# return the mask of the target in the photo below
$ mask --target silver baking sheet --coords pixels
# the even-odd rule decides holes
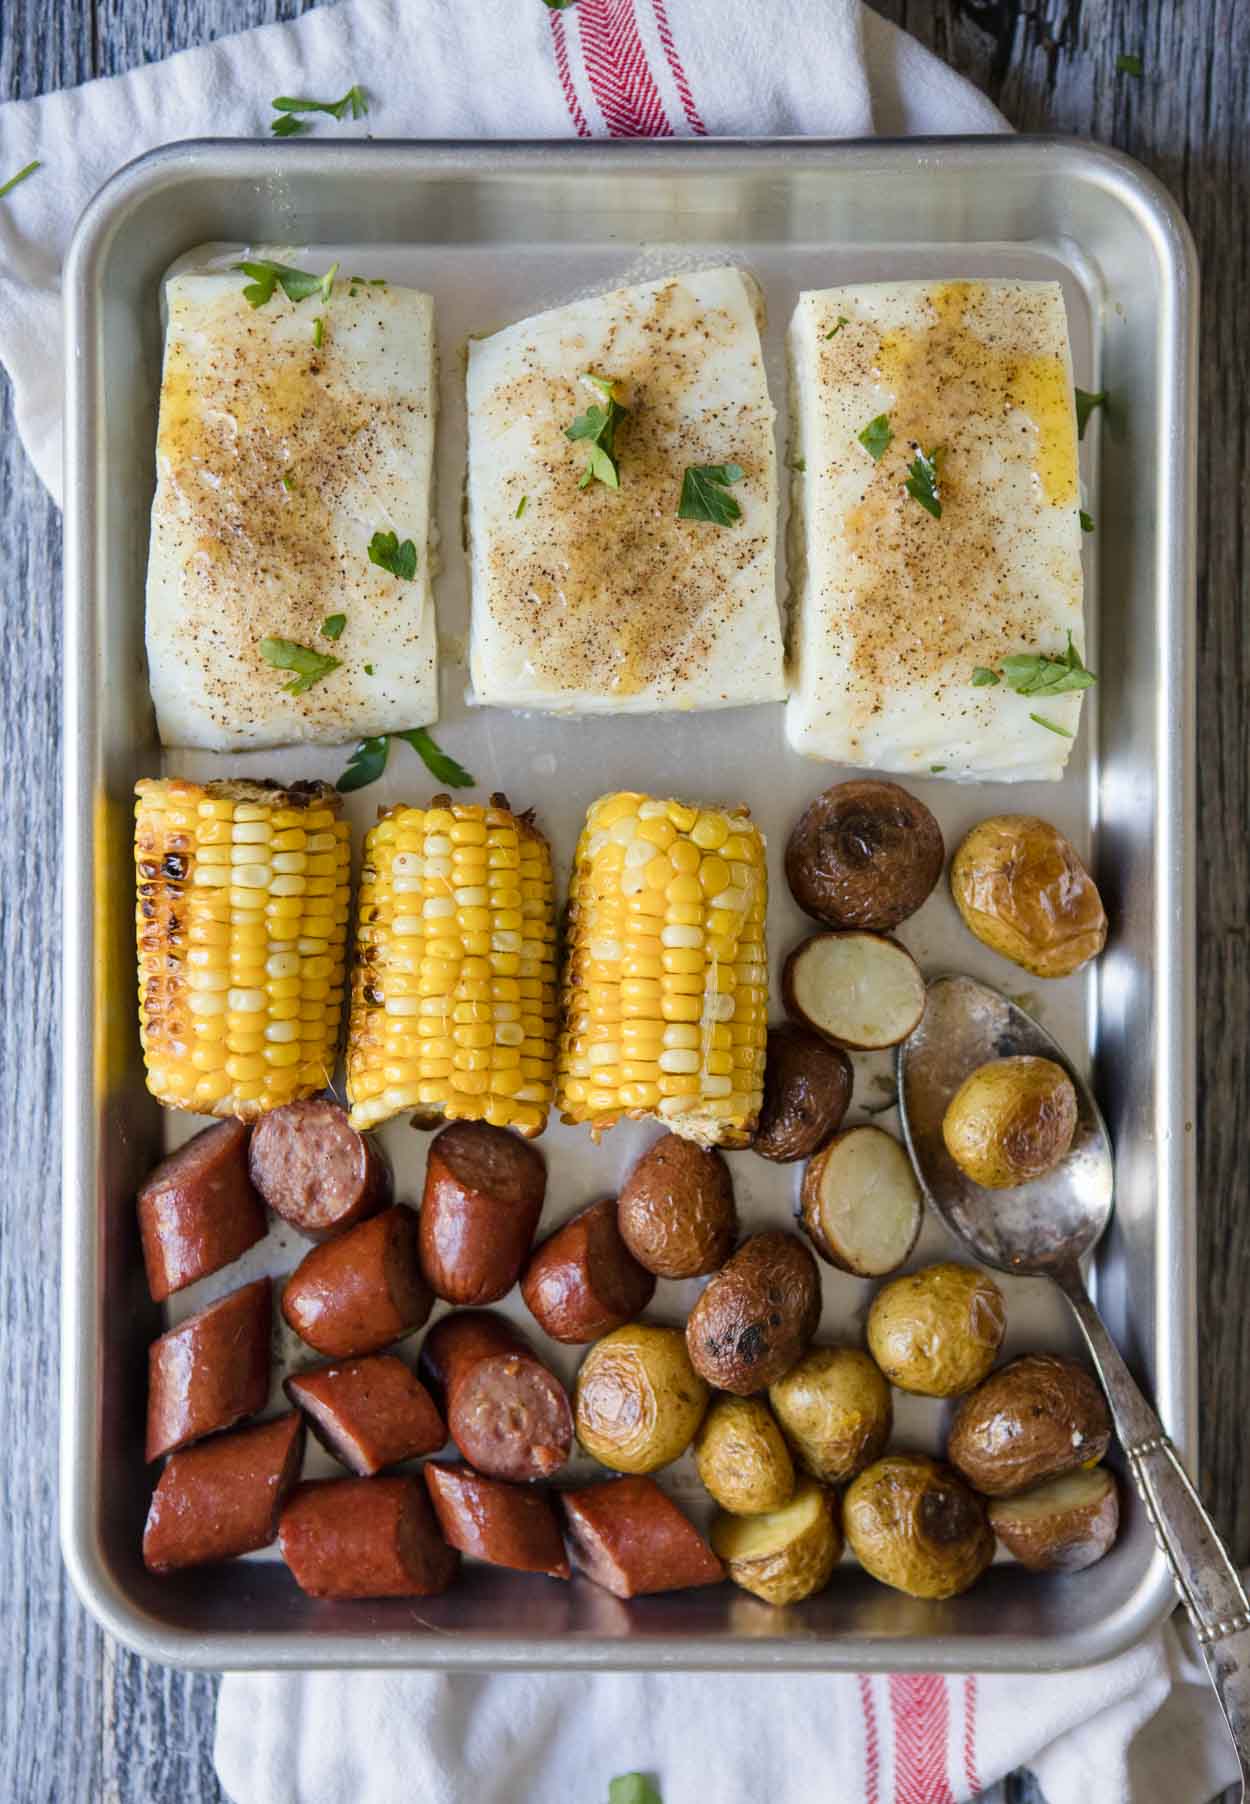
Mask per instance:
[[[782,1612],[727,1586],[622,1604],[580,1578],[568,1585],[473,1566],[443,1599],[331,1605],[304,1598],[271,1554],[163,1581],[145,1574],[138,1550],[152,1476],[141,1460],[147,1343],[165,1325],[254,1275],[289,1271],[307,1245],[286,1230],[176,1299],[167,1319],[147,1301],[133,1215],[133,1188],[156,1157],[203,1123],[159,1110],[144,1091],[135,1020],[130,833],[133,780],[157,772],[336,777],[344,752],[161,756],[144,673],[142,601],[160,359],[160,283],[171,268],[262,245],[425,288],[435,296],[441,372],[437,499],[442,567],[436,586],[442,654],[440,742],[491,788],[537,810],[564,875],[586,804],[617,786],[749,804],[769,839],[773,972],[805,928],[780,872],[786,833],[805,801],[843,772],[787,753],[779,706],[662,719],[556,720],[467,706],[467,584],[459,529],[465,446],[463,347],[467,337],[590,291],[728,260],[753,272],[767,301],[766,359],[785,453],[784,328],[799,289],[848,281],[986,275],[1054,279],[1063,284],[1078,383],[1112,390],[1114,408],[1083,449],[1083,484],[1098,530],[1086,543],[1091,663],[1102,676],[1065,779],[1058,785],[915,783],[953,845],[973,821],[1002,809],[1041,812],[1091,858],[1114,924],[1110,950],[1091,972],[1049,986],[1032,980],[970,939],[943,886],[899,933],[927,969],[964,968],[1021,996],[1094,1077],[1118,1146],[1119,1213],[1093,1275],[1112,1326],[1182,1447],[1194,1458],[1189,834],[1194,272],[1187,230],[1158,185],[1125,158],[1067,141],[982,139],[913,142],[489,146],[193,143],[153,154],[117,176],[84,216],[68,265],[66,913],[62,1544],[75,1584],[106,1628],[155,1659],[216,1667],[303,1665],[1043,1669],[1103,1659],[1141,1635],[1169,1605],[1170,1581],[1135,1499],[1115,1553],[1078,1577],[1038,1579],[1001,1563],[965,1598],[924,1604],[874,1585],[848,1561],[824,1594]],[[552,1125],[541,1142],[551,1174],[542,1233],[615,1184],[656,1129],[631,1123],[593,1146],[585,1132]],[[1063,1304],[1038,1282],[1007,1279],[1010,1351],[1077,1347]],[[789,1221],[797,1173],[742,1153],[731,1158],[745,1228]],[[402,746],[382,781],[348,799],[357,839],[379,804],[428,796],[431,780]],[[870,1286],[824,1268],[823,1339],[858,1339]],[[895,1126],[890,1059],[857,1056],[855,1118]],[[382,1129],[402,1199],[418,1200],[427,1138],[399,1120]],[[896,1394],[896,1443],[936,1451],[950,1407]],[[699,1287],[662,1282],[650,1315],[680,1324]],[[693,1514],[707,1502],[685,1460],[659,1476]],[[941,1226],[929,1220],[913,1264],[952,1252]],[[275,1378],[301,1361],[300,1346],[278,1327]],[[545,1349],[568,1379],[578,1350]]]

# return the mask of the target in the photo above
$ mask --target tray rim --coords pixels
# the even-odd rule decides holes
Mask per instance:
[[[1157,1090],[1155,1163],[1166,1206],[1156,1210],[1157,1393],[1181,1454],[1196,1466],[1195,1152],[1192,1132],[1173,1132],[1168,1120],[1194,1121],[1194,861],[1188,856],[1195,790],[1193,644],[1196,627],[1197,256],[1189,226],[1162,182],[1129,156],[1084,139],[1037,134],[865,139],[489,140],[187,140],[149,152],[118,170],[87,205],[75,230],[63,271],[66,368],[65,489],[62,1045],[63,1049],[60,1450],[60,1538],[64,1561],[81,1603],[118,1642],[157,1662],[212,1670],[359,1666],[470,1670],[968,1670],[1067,1670],[1113,1657],[1141,1640],[1177,1603],[1170,1571],[1158,1550],[1133,1593],[1074,1650],[1064,1636],[942,1637],[761,1640],[745,1637],[555,1639],[538,1650],[521,1635],[418,1639],[401,1634],[199,1632],[159,1622],[127,1597],[102,1556],[92,1515],[99,1471],[92,1449],[98,1410],[94,1373],[100,1330],[94,1190],[97,1146],[92,1111],[94,1036],[90,1003],[94,954],[92,816],[96,775],[92,545],[95,530],[94,393],[99,375],[94,332],[102,258],[126,215],[166,189],[199,179],[259,180],[288,160],[362,177],[398,153],[423,160],[428,172],[500,174],[613,165],[641,172],[708,159],[725,169],[759,169],[775,157],[817,169],[900,158],[983,173],[986,165],[1042,157],[1052,178],[1092,181],[1138,217],[1155,241],[1164,274],[1161,331],[1168,341],[1170,378],[1161,384],[1160,442],[1182,443],[1186,455],[1161,461],[1155,492],[1161,531],[1153,605],[1160,625],[1154,754],[1159,788],[1155,866],[1160,888],[1155,908]]]

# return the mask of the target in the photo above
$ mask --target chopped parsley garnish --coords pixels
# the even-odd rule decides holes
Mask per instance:
[[[25,166],[0,186],[0,199],[4,198],[42,166],[40,160],[33,160]]]
[[[576,3],[576,0],[544,0],[544,4],[552,11],[561,11],[566,10]]]
[[[1029,718],[1051,732],[1070,739],[1074,739],[1075,735],[1071,730],[1038,713],[1031,712]]]
[[[295,487],[293,479],[289,473],[284,473],[281,478],[281,484],[283,488],[288,494],[293,492]]]
[[[839,316],[835,324],[828,332],[823,335],[825,343],[837,336],[839,332],[847,326],[850,322],[848,316]]]
[[[515,519],[521,519],[524,515],[528,506],[528,495],[523,495],[520,500],[515,511]]]
[[[309,131],[311,127],[307,122],[290,115],[283,115],[271,122],[271,132],[278,137],[288,137]]]
[[[939,468],[942,455],[942,447],[936,448],[927,454],[917,444],[914,448],[916,454],[908,470],[908,478],[904,485],[907,492],[935,519],[942,518],[942,507],[939,491]]]
[[[1030,653],[1013,654],[1002,660],[1001,673],[985,667],[974,667],[971,678],[972,685],[979,687],[1005,681],[1011,690],[1021,695],[1051,695],[1084,690],[1094,685],[1098,678],[1084,664],[1069,632],[1066,652],[1059,656]]]
[[[340,121],[349,116],[356,121],[368,113],[367,97],[359,85],[353,85],[339,100],[327,102],[293,97],[277,97],[271,104],[281,117],[271,123],[271,131],[278,136],[287,136],[309,129],[308,124],[297,119],[294,115],[306,113],[325,113]]]
[[[888,414],[882,413],[871,420],[858,435],[858,440],[875,462],[881,460],[892,441],[893,435]]]
[[[790,466],[793,471],[800,473],[806,473],[806,459],[802,457],[793,460]]]
[[[1117,56],[1115,60],[1115,68],[1117,72],[1139,77],[1143,74],[1143,65],[1142,58],[1134,53],[1125,53]]]
[[[1105,407],[1109,399],[1109,391],[1089,392],[1078,387],[1074,390],[1078,432],[1078,439],[1083,439],[1090,418],[1097,409]]]
[[[947,766],[943,763],[930,764],[929,769],[932,774],[937,774],[945,771]]]
[[[321,314],[314,317],[312,341],[315,349],[320,349],[323,343],[324,335],[324,318]]]
[[[366,663],[363,668],[366,675],[374,676],[374,667],[371,663]]]
[[[324,301],[329,302],[339,264],[335,263],[323,276],[267,260],[254,260],[232,264],[231,269],[247,274],[252,280],[242,290],[244,298],[253,309],[266,305],[279,285],[293,304],[319,293]]]
[[[1092,516],[1085,509],[1079,509],[1079,521],[1082,532],[1087,534],[1095,532],[1095,524]]]
[[[386,766],[391,739],[403,739],[415,749],[434,776],[451,788],[466,788],[475,786],[476,779],[439,748],[425,728],[419,728],[366,739],[353,752],[347,769],[339,778],[336,785],[341,792],[347,792],[369,785],[381,776]]]
[[[611,489],[619,489],[619,471],[615,449],[615,436],[618,425],[628,411],[615,398],[614,385],[611,380],[586,371],[580,380],[600,394],[604,404],[592,403],[582,415],[577,416],[564,435],[572,442],[587,441],[588,463],[578,486],[584,489],[595,479]]]
[[[346,625],[347,617],[345,613],[337,613],[328,616],[323,620],[320,630],[322,635],[334,641],[340,638]]]
[[[1000,676],[992,669],[987,667],[974,667],[971,678],[972,686],[977,687],[997,685],[1001,680]]]
[[[636,1772],[619,1776],[611,1780],[609,1787],[608,1804],[663,1804],[659,1792],[645,1775]]]
[[[687,467],[684,474],[678,510],[678,518],[714,523],[720,525],[731,525],[741,518],[741,508],[736,499],[726,492],[729,486],[742,480],[744,472],[735,462],[720,465]]]
[[[283,686],[284,692],[294,695],[301,695],[341,665],[340,659],[287,639],[265,637],[260,643],[260,651],[263,658],[278,669],[289,670],[295,673],[294,679]]]
[[[414,542],[408,538],[401,542],[394,531],[383,532],[378,531],[373,534],[368,547],[368,555],[370,562],[386,570],[401,580],[414,581],[417,567],[417,554]]]

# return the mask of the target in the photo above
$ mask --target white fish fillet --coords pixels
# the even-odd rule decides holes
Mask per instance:
[[[765,379],[753,284],[736,269],[719,268],[616,291],[528,319],[469,346],[469,518],[472,558],[471,675],[477,703],[575,713],[709,709],[781,699],[785,692],[775,588],[776,473],[772,407]],[[580,380],[589,370],[613,381],[628,412],[616,435],[620,488],[578,483],[587,465],[587,446],[567,439],[566,428],[600,398]],[[677,518],[685,467],[737,463],[745,474],[729,491],[743,512],[732,526]]]
[[[1062,293],[1056,283],[990,282],[864,284],[802,294],[791,323],[789,343],[794,423],[792,690],[786,732],[795,751],[836,763],[917,775],[1010,780],[1060,777],[1072,742],[1031,717],[1036,714],[1073,735],[1080,721],[1080,692],[1040,698],[971,683],[974,668],[998,669],[1011,653],[1063,654],[1069,637],[1084,656],[1077,441],[1071,365]],[[940,449],[939,521],[904,487],[917,449]],[[859,441],[860,431],[884,413],[894,438],[878,463]]]
[[[333,743],[428,724],[437,718],[436,629],[430,581],[430,515],[435,403],[432,298],[402,287],[337,282],[328,303],[317,294],[294,306],[279,289],[257,310],[243,300],[244,274],[196,272],[172,277],[166,288],[168,313],[148,575],[146,632],[151,685],[162,742],[171,746],[229,750],[305,742]],[[294,672],[273,667],[259,652],[264,638],[286,639],[341,659],[341,665],[298,696],[286,692]],[[370,563],[366,548],[378,530],[415,543],[416,580],[406,581]],[[323,621],[338,613],[347,617],[337,642],[322,634]],[[314,343],[314,318],[323,317],[321,347]]]

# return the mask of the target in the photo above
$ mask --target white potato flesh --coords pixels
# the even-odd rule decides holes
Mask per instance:
[[[754,284],[738,270],[720,267],[605,294],[533,317],[470,345],[467,384],[472,595],[470,661],[474,698],[481,704],[579,714],[711,709],[783,699],[785,691],[774,579],[777,493],[773,408],[766,385]],[[611,381],[626,413],[615,434],[620,488],[595,480],[579,487],[588,462],[587,444],[565,437],[571,422],[603,398],[583,381],[587,372]],[[726,490],[742,511],[728,526],[677,517],[686,467],[739,464],[744,476]]]
[[[830,1246],[850,1270],[865,1277],[882,1277],[894,1271],[906,1259],[917,1239],[923,1199],[909,1160],[902,1146],[888,1133],[873,1126],[858,1126],[842,1133],[821,1156],[819,1175],[819,1220]]]
[[[898,1043],[914,1030],[923,1013],[925,1000],[924,980],[911,955],[895,941],[865,931],[821,934],[807,941],[793,954],[786,976],[795,1011],[805,1020],[836,1042],[854,1049],[881,1049]]]
[[[430,723],[437,718],[437,652],[429,541],[435,406],[433,302],[410,288],[336,282],[328,302],[318,293],[294,305],[280,290],[255,310],[243,297],[247,275],[215,270],[170,278],[147,586],[146,633],[151,687],[163,744],[232,751],[302,742],[332,744]],[[340,660],[340,665],[297,696],[288,692],[295,673],[266,661],[259,646],[263,639],[285,639]],[[372,535],[391,531],[416,548],[416,580],[404,580],[368,560]],[[337,641],[322,633],[323,622],[338,613],[347,617]]]
[[[998,669],[1011,653],[1063,654],[1069,637],[1084,655],[1080,506],[1073,382],[1064,303],[1057,283],[966,280],[855,285],[801,294],[790,327],[795,588],[788,737],[796,752],[845,765],[959,779],[1058,779],[1080,720],[1079,691],[1043,698],[971,683],[974,668]],[[937,520],[905,488],[917,448],[941,452]],[[861,431],[885,414],[893,437],[878,462],[860,441]]]

